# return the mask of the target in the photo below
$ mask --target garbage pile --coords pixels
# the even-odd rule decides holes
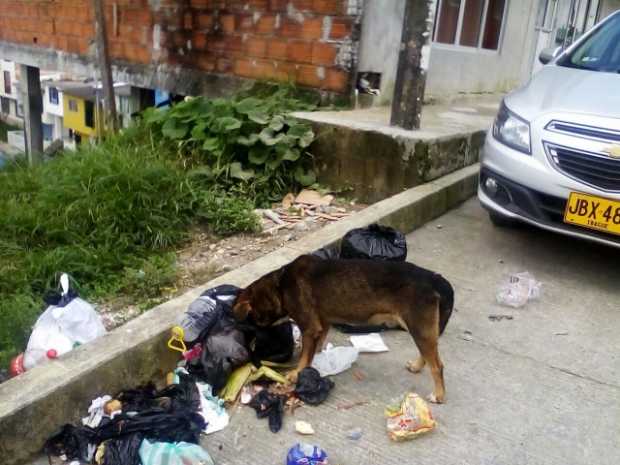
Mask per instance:
[[[332,205],[334,199],[334,195],[323,195],[314,190],[308,189],[304,189],[296,196],[291,193],[287,194],[283,199],[280,206],[276,208],[255,211],[263,218],[263,231],[266,233],[274,233],[281,229],[292,229],[302,231],[308,229],[311,223],[326,223],[338,221],[351,215],[345,208],[339,207]]]

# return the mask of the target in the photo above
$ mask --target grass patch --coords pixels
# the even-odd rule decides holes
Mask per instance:
[[[43,309],[42,295],[56,285],[60,272],[67,272],[73,277],[80,295],[91,300],[127,296],[142,308],[158,301],[163,290],[176,284],[175,249],[188,238],[190,228],[203,223],[218,235],[257,231],[260,222],[252,210],[313,179],[307,148],[314,136],[311,128],[287,116],[287,111],[310,107],[292,98],[288,89],[279,89],[271,95],[210,101],[200,98],[181,103],[166,112],[148,112],[142,122],[96,146],[85,145],[75,152],[66,152],[41,165],[29,167],[22,162],[12,164],[0,173],[0,367],[6,366],[11,357],[24,349],[33,323]]]

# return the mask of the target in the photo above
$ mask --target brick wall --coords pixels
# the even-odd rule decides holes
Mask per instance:
[[[126,0],[106,1],[105,6],[110,52],[114,61],[156,65],[160,64],[177,65],[210,73],[225,74],[245,78],[295,82],[299,85],[345,94],[349,88],[357,47],[356,25],[360,17],[360,0]],[[0,0],[0,41],[4,41],[57,49],[94,58],[94,31],[91,0],[26,0],[18,1]]]

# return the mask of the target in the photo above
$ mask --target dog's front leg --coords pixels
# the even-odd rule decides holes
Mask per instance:
[[[300,357],[298,363],[297,368],[287,374],[287,379],[296,384],[299,372],[311,364],[317,345],[317,335],[312,332],[302,332],[302,348]]]

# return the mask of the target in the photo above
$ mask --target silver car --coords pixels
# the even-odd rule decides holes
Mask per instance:
[[[552,59],[524,86],[504,98],[492,129],[487,136],[481,166],[478,194],[481,203],[489,212],[491,220],[498,225],[519,221],[529,223],[548,230],[620,247],[620,10],[600,23],[571,47],[554,58],[541,53],[541,62]]]

